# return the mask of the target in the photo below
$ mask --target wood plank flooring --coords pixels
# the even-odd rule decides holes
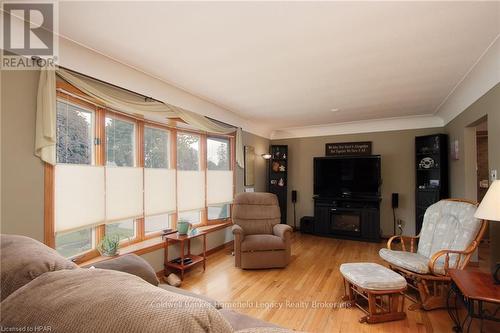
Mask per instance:
[[[446,310],[436,310],[428,312],[408,311],[406,320],[377,324],[361,324],[357,321],[363,313],[356,308],[335,308],[335,305],[341,303],[341,297],[344,292],[343,280],[339,270],[340,264],[347,262],[374,262],[383,263],[378,254],[379,249],[385,246],[385,242],[378,244],[319,237],[296,232],[293,237],[292,254],[292,261],[286,269],[252,270],[242,270],[234,267],[234,258],[228,248],[209,255],[205,274],[199,268],[187,273],[182,288],[206,295],[231,306],[235,310],[287,328],[311,332],[451,332],[451,323]],[[407,299],[404,305],[408,306],[412,303]]]

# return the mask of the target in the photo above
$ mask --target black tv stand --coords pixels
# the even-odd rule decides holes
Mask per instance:
[[[314,197],[314,224],[313,233],[317,235],[364,241],[376,242],[380,242],[380,204],[381,198],[372,196],[368,197],[351,197],[344,196],[340,197]]]

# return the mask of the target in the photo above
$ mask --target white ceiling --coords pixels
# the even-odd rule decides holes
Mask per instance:
[[[202,2],[61,2],[59,8],[59,34],[222,106],[246,118],[272,124],[274,129],[394,117],[404,117],[435,113],[440,105],[486,50],[500,32],[500,2],[290,2]],[[331,108],[339,108],[339,112],[331,112]]]

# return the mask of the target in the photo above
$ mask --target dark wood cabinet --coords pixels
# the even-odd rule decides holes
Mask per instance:
[[[380,241],[380,198],[351,199],[339,198],[315,198],[314,215],[314,234],[339,238],[369,241],[376,242]]]
[[[416,179],[415,209],[416,223],[416,234],[418,235],[422,227],[423,219],[426,209],[434,203],[449,196],[448,169],[448,138],[446,134],[435,134],[437,135],[420,136],[415,138],[415,157]]]
[[[288,172],[288,145],[271,145],[269,150],[271,155],[269,162],[268,192],[275,194],[278,198],[281,215],[281,223],[286,224],[287,222],[287,202]]]

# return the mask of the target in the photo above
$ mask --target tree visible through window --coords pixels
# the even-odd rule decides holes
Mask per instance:
[[[109,117],[106,117],[105,121],[106,141],[106,155],[107,165],[114,166],[120,166],[133,167],[135,158],[135,124],[131,122]]]
[[[80,230],[56,235],[55,239],[55,243],[56,249],[62,256],[67,257],[71,257],[89,250],[93,248],[93,235],[92,228],[88,228]]]
[[[208,208],[208,220],[215,220],[229,218],[230,216],[230,204],[222,204],[224,205],[210,206]]]
[[[134,220],[132,219],[128,219],[123,221],[106,225],[105,229],[105,233],[108,235],[114,236],[118,236],[120,240],[130,239],[135,237],[135,233]]]
[[[181,133],[177,133],[177,166],[178,170],[199,170],[200,166],[200,158],[199,154],[200,148],[200,137],[196,135]]]
[[[145,127],[144,132],[144,163],[145,167],[150,168],[169,168],[169,132],[165,130],[156,128],[149,127]]]
[[[57,163],[84,164],[92,164],[92,112],[65,102],[58,100],[57,103],[56,130],[57,139],[56,144],[56,155]]]
[[[230,140],[225,138],[207,137],[207,164],[208,170],[230,170]]]

